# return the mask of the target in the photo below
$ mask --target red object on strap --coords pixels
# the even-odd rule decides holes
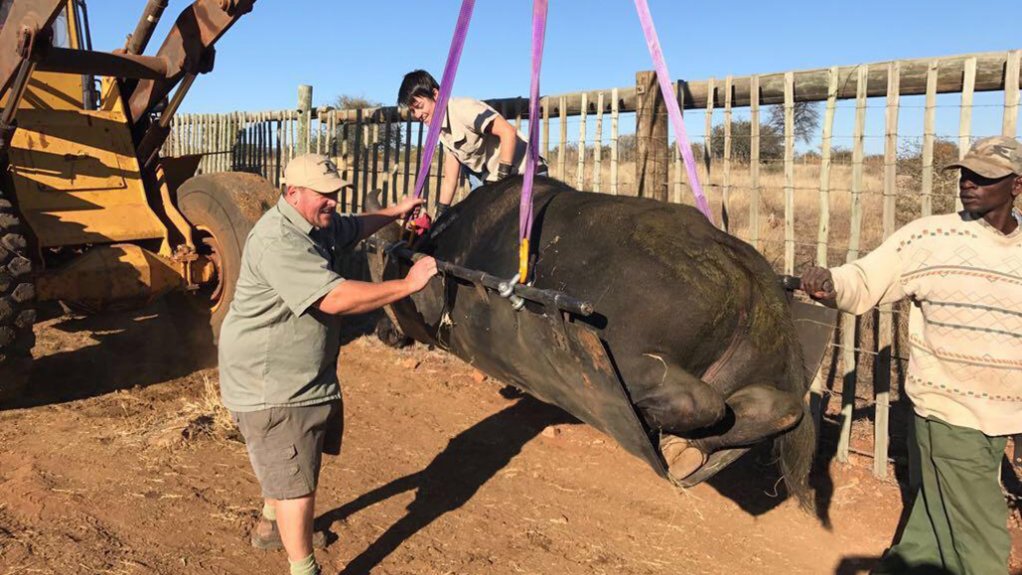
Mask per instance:
[[[415,198],[421,197],[430,172],[429,167],[432,161],[445,117],[447,105],[454,82],[463,47],[474,8],[475,0],[463,0],[456,25],[440,85],[435,107],[434,117],[430,125],[421,157],[421,162],[426,168],[419,172],[416,178],[414,193]],[[418,218],[421,211],[421,207],[417,207],[407,216],[406,225],[409,229],[413,229],[409,220]]]
[[[421,236],[428,232],[431,228],[432,220],[428,214],[422,212],[422,214],[410,221],[408,225],[409,230],[416,236]]]

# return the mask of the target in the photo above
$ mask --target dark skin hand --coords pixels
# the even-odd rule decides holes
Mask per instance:
[[[1010,234],[1019,226],[1012,214],[1014,201],[1022,192],[1022,176],[1012,174],[1001,178],[986,178],[963,167],[959,184],[960,196],[964,210],[977,218],[981,218],[1004,234]],[[813,266],[804,270],[801,277],[803,290],[815,300],[831,304],[836,298],[832,274],[827,268]]]
[[[801,287],[812,299],[823,302],[833,302],[836,298],[832,275],[829,269],[816,266],[805,268],[801,276]]]

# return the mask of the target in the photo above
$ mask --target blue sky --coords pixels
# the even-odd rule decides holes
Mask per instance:
[[[675,0],[648,0],[673,79],[699,79],[924,57],[1022,48],[1017,26],[1018,0],[984,0],[980,11],[961,1],[896,1],[686,2]],[[338,0],[258,0],[254,11],[241,19],[219,44],[215,71],[199,79],[181,110],[187,113],[293,108],[298,83],[313,84],[316,104],[326,104],[342,93],[391,104],[403,73],[422,66],[440,77],[460,3],[456,0],[388,0],[346,2]],[[652,68],[631,0],[551,0],[541,90],[549,94],[633,85],[635,71]],[[478,0],[454,93],[483,98],[528,95],[531,2],[527,0]],[[144,0],[92,0],[89,4],[94,46],[106,50],[122,46],[144,5]],[[978,97],[974,133],[1000,129],[999,95],[993,101]],[[154,53],[174,18],[190,2],[172,0],[148,53]],[[957,112],[953,110],[939,114],[939,131],[957,131]],[[914,125],[921,112],[907,107],[902,118]],[[701,134],[702,118],[689,122],[690,133]],[[839,114],[836,134],[845,131]]]

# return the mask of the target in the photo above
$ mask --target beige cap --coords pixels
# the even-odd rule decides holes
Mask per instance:
[[[1022,175],[1022,146],[1015,138],[1000,136],[995,136],[982,139],[975,142],[965,156],[960,160],[945,167],[945,169],[956,168],[965,168],[983,177],[993,179],[1002,178],[1011,174]]]
[[[327,194],[336,192],[352,185],[341,177],[334,162],[327,157],[319,154],[305,154],[294,158],[287,164],[284,174],[284,183],[289,186],[307,188],[320,193]]]

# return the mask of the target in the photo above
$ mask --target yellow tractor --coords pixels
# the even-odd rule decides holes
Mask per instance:
[[[17,394],[28,380],[37,301],[60,301],[73,308],[94,312],[144,304],[172,292],[182,293],[209,317],[214,338],[232,298],[243,245],[251,226],[279,194],[269,182],[253,174],[229,172],[194,176],[199,157],[165,158],[160,155],[174,115],[197,76],[213,69],[215,42],[254,5],[255,0],[196,0],[181,13],[158,52],[150,57],[143,54],[168,0],[148,0],[139,22],[123,49],[108,53],[91,50],[85,0],[0,0],[0,283],[0,400]]]

